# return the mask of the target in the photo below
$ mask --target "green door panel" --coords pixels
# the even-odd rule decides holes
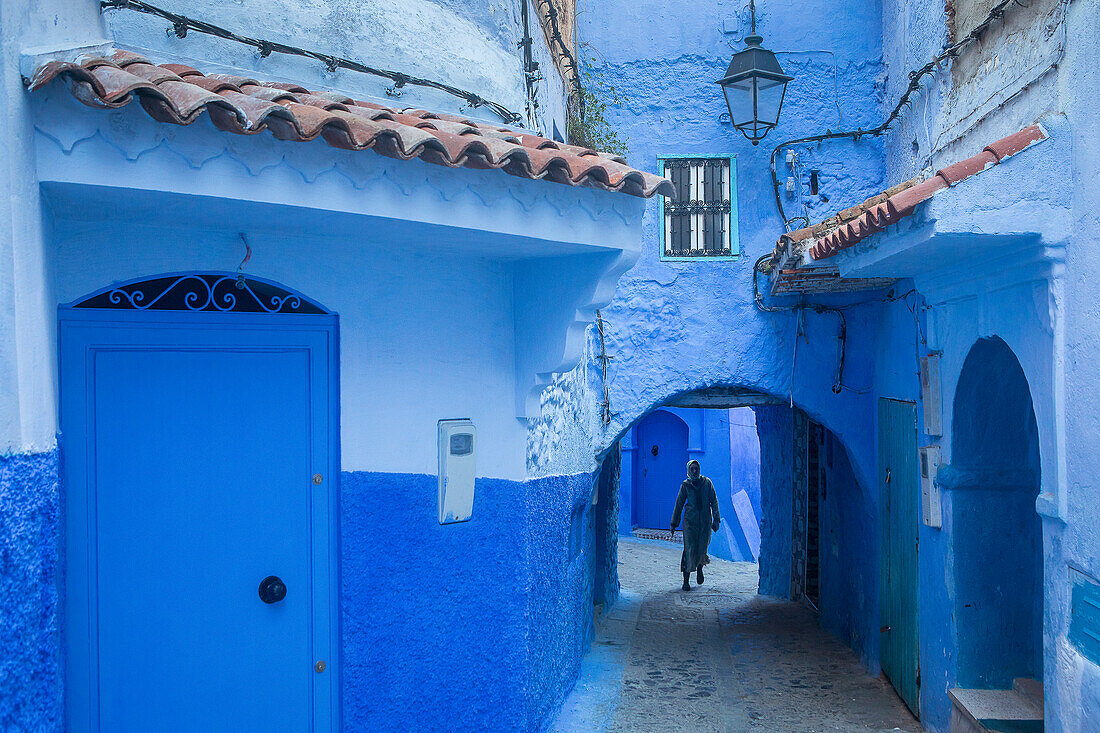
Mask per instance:
[[[881,638],[880,657],[883,671],[912,712],[919,717],[918,602],[917,550],[919,499],[919,479],[917,463],[916,403],[880,398],[878,405],[878,437],[880,524],[880,612]]]

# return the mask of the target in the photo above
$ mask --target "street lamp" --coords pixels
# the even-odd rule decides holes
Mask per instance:
[[[756,145],[776,126],[785,94],[786,84],[794,78],[784,73],[774,53],[761,47],[762,37],[756,34],[755,1],[750,0],[751,34],[745,38],[747,48],[734,55],[723,78],[715,82],[722,86],[732,124]]]

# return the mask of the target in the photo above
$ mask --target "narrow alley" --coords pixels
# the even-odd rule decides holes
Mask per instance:
[[[581,676],[552,728],[556,731],[733,731],[877,733],[881,731],[923,731],[886,681],[869,675],[850,649],[818,627],[810,610],[799,604],[757,596],[757,564],[713,560],[705,571],[705,584],[686,593],[680,590],[678,572],[679,546],[668,542],[619,538],[619,564],[622,598],[597,630],[590,654],[583,661]]]

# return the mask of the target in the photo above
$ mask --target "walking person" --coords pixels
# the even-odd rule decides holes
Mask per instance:
[[[694,459],[687,464],[687,477],[680,486],[670,529],[674,532],[683,517],[683,551],[681,559],[681,571],[683,575],[683,591],[690,591],[689,580],[691,572],[695,571],[697,584],[701,585],[704,581],[703,566],[709,563],[708,550],[712,531],[717,531],[720,525],[720,514],[715,490],[710,479],[701,475],[701,465]]]

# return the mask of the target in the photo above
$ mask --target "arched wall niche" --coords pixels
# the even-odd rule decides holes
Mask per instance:
[[[1038,427],[1027,377],[1016,355],[1000,337],[980,338],[967,353],[955,390],[952,411],[951,464],[942,468],[939,481],[946,491],[947,528],[950,533],[955,620],[958,649],[956,676],[958,686],[985,689],[1010,689],[1015,678],[1042,679],[1043,573],[1042,524],[1034,506],[1040,489],[1041,461]]]

